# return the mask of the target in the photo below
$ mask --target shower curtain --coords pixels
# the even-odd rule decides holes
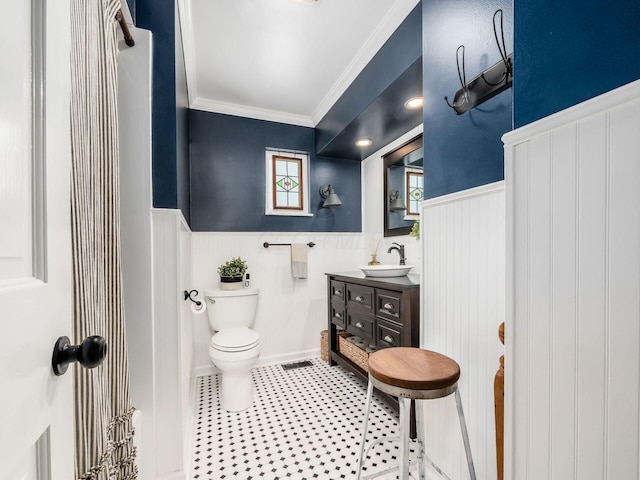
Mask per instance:
[[[76,479],[131,480],[138,478],[131,420],[133,410],[129,394],[129,380],[120,267],[117,94],[117,44],[115,15],[120,6],[120,0],[71,0],[72,30],[71,130],[72,144],[71,198],[73,265],[74,336],[77,344],[90,335],[101,335],[107,340],[108,354],[103,364],[95,369],[76,368],[74,382]]]

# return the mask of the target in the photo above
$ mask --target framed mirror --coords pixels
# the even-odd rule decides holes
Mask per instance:
[[[415,221],[419,219],[419,204],[424,198],[423,159],[423,139],[421,134],[383,157],[384,179],[384,237],[408,235]]]

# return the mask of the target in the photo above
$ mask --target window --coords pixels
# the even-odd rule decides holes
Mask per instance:
[[[309,211],[308,178],[308,153],[277,149],[266,149],[265,161],[266,171],[266,183],[265,214],[270,215],[310,216]]]
[[[303,187],[301,178],[302,164],[302,160],[298,158],[272,155],[272,167],[273,205],[274,209],[284,209],[303,210],[303,198],[302,200]]]
[[[406,205],[407,207],[406,216],[419,215],[419,204],[424,198],[424,192],[423,175],[422,171],[410,169],[408,168],[406,172]]]

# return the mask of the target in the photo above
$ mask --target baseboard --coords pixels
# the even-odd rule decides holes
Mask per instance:
[[[274,355],[259,358],[256,367],[275,365],[304,360],[320,356],[320,348],[315,348],[313,349],[284,354]],[[212,375],[220,373],[222,372],[213,365],[205,366],[197,367],[194,372],[195,377]]]
[[[194,373],[194,377],[207,376],[214,375],[220,373],[221,373],[220,370],[213,365],[208,365],[210,366],[202,366],[195,368]]]
[[[173,472],[172,473],[164,474],[159,476],[157,480],[187,480],[187,475],[183,472]]]
[[[260,357],[256,365],[257,367],[273,365],[298,361],[305,360],[311,358],[320,356],[320,348],[315,348],[313,349],[285,354],[268,356],[269,357]]]
[[[190,388],[189,403],[187,407],[188,411],[187,420],[186,433],[184,445],[184,469],[188,474],[188,478],[193,478],[191,470],[192,466],[191,443],[195,429],[196,418],[196,411],[197,385],[196,376],[192,376],[190,383]]]

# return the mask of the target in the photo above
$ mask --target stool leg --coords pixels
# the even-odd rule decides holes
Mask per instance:
[[[400,439],[400,453],[399,466],[400,464],[399,480],[409,480],[409,448],[410,426],[410,410],[411,400],[408,398],[399,397],[399,407]]]
[[[455,395],[460,425],[461,427],[463,439],[468,466],[471,480],[476,480],[476,475],[471,452],[469,439],[461,400],[459,390],[456,388]]]
[[[367,392],[365,413],[362,431],[358,464],[357,466],[358,470],[357,476],[357,480],[360,480],[362,472],[362,465],[364,460],[363,455],[364,457],[365,444],[367,431],[372,399],[373,391],[373,384],[370,382],[368,382],[368,387]]]
[[[420,404],[416,401],[415,412],[416,410],[416,430],[418,442],[420,450],[418,455],[419,461],[419,480],[426,480],[426,460],[425,429],[425,418],[424,405]]]

